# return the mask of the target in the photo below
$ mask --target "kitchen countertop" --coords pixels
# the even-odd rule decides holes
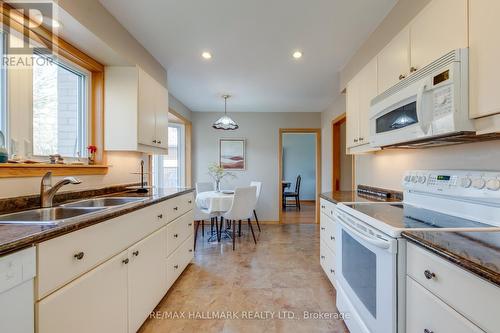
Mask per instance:
[[[402,235],[411,242],[423,247],[441,257],[461,267],[470,272],[479,276],[500,287],[500,231],[453,232],[435,230],[437,231],[405,231]]]
[[[114,218],[151,205],[167,200],[174,197],[194,191],[191,187],[174,189],[154,189],[152,193],[139,194],[132,191],[114,193],[106,196],[146,197],[147,199],[143,201],[122,206],[115,207],[87,215],[74,218],[67,222],[63,222],[57,225],[32,225],[8,224],[0,225],[0,256],[15,251],[19,250],[44,241],[59,236]],[[78,200],[86,199],[82,198]]]
[[[388,199],[380,197],[367,195],[360,193],[356,191],[336,191],[334,192],[326,192],[321,194],[320,197],[331,202],[336,204],[340,202],[368,202],[372,201],[379,202],[389,202],[402,201],[396,198],[388,198]]]

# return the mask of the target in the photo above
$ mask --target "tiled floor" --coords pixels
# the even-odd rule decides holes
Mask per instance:
[[[282,210],[282,223],[287,224],[295,223],[304,224],[315,224],[316,222],[315,214],[316,206],[316,202],[312,202],[303,201],[301,204],[301,208],[300,212],[296,207],[287,207]]]
[[[157,318],[151,318],[141,327],[141,332],[260,332],[348,332],[343,322],[337,319],[323,320],[304,319],[304,311],[330,313],[335,313],[335,290],[331,285],[319,264],[319,227],[315,225],[294,225],[263,225],[257,246],[254,244],[246,226],[242,228],[242,237],[237,240],[236,251],[232,252],[230,240],[225,240],[223,244],[208,244],[206,238],[199,237],[195,258],[158,306]],[[228,311],[232,311],[230,319],[220,317]],[[293,316],[294,320],[277,317]],[[260,317],[260,319],[250,319],[251,315]],[[218,315],[220,319],[212,319]],[[190,315],[196,319],[189,319]]]

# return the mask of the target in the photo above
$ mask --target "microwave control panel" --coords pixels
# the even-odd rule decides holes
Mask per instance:
[[[445,85],[444,87],[436,88],[433,92],[433,118],[436,119],[443,117],[453,112],[453,98],[454,100],[453,85]]]

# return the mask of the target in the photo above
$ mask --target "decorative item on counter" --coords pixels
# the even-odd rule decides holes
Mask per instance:
[[[96,162],[96,157],[97,147],[94,145],[90,145],[87,147],[88,153],[89,151],[88,161],[89,165],[94,165]]]
[[[8,152],[5,146],[5,139],[4,135],[1,130],[0,133],[0,163],[4,163],[8,162]]]
[[[211,163],[208,168],[208,173],[210,177],[214,180],[215,184],[215,188],[217,192],[220,192],[220,185],[223,178],[228,177],[233,178],[237,178],[234,174],[230,172],[226,172],[225,169],[218,164],[216,163]]]
[[[136,190],[137,193],[147,193],[149,188],[153,188],[150,186],[145,186],[144,175],[148,173],[145,173],[144,170],[144,162],[145,161],[141,160],[141,167],[140,176],[141,178],[139,187],[131,186],[132,187],[127,187],[128,189],[132,189]],[[138,173],[134,173],[132,174],[136,174]]]
[[[54,155],[49,155],[50,163],[51,164],[64,164],[64,158],[59,154],[52,154]]]

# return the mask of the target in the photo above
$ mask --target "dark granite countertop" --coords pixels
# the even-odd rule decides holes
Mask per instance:
[[[470,272],[479,276],[500,287],[500,231],[453,232],[435,230],[437,231],[405,231],[402,235],[411,242],[423,247],[443,258],[461,267]]]
[[[75,218],[67,222],[63,222],[57,225],[22,225],[8,224],[0,225],[0,255],[19,250],[24,248],[47,240],[59,236],[114,218],[177,196],[194,191],[194,189],[188,188],[179,188],[177,189],[154,189],[151,193],[141,194],[131,191],[109,194],[106,196],[135,196],[146,197],[146,200],[118,207],[113,207],[109,209],[86,216]],[[86,198],[79,198],[81,200]]]
[[[356,191],[337,191],[335,192],[326,192],[321,194],[320,197],[331,202],[336,204],[340,202],[367,202],[371,201],[380,202],[389,202],[402,201],[396,198],[388,198],[388,199],[380,197],[367,195],[360,193]]]

